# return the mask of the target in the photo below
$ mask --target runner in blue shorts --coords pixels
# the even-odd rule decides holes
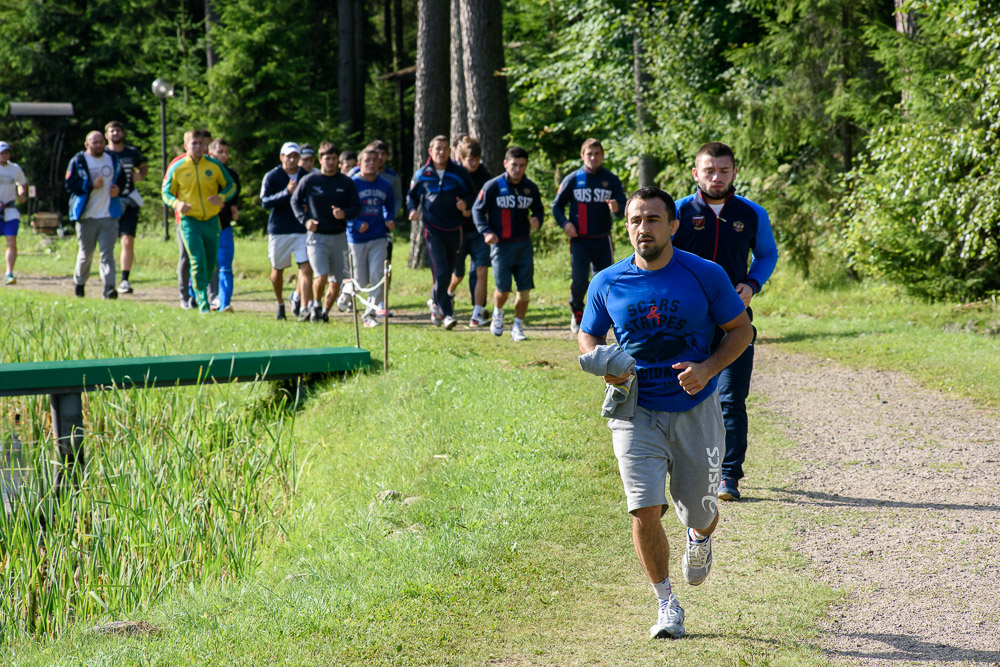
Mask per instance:
[[[515,315],[510,337],[515,343],[527,340],[522,328],[533,285],[533,251],[530,233],[539,229],[545,215],[538,186],[524,176],[528,160],[528,152],[520,146],[510,146],[505,153],[504,173],[487,182],[479,193],[473,208],[473,219],[477,229],[491,247],[490,254],[495,282],[494,305],[490,332],[499,337],[503,333],[504,313],[503,307],[509,298],[513,281],[517,287],[514,309]]]
[[[20,219],[20,213],[16,207],[18,203],[24,204],[27,200],[27,182],[24,171],[19,165],[10,161],[11,150],[9,144],[5,141],[0,141],[0,233],[5,239],[6,246],[5,255],[5,266],[4,285],[16,285],[16,279],[13,274],[13,270],[17,255],[17,236]]]
[[[633,415],[621,414],[608,421],[632,519],[634,549],[658,599],[658,619],[649,631],[652,638],[678,638],[684,635],[684,612],[671,588],[668,569],[669,546],[660,518],[667,508],[666,479],[677,516],[686,527],[687,545],[682,568],[689,585],[699,585],[707,578],[712,564],[711,535],[718,523],[717,494],[725,448],[725,433],[716,390],[717,374],[744,351],[752,338],[752,327],[741,299],[720,266],[672,247],[671,237],[678,229],[674,200],[661,189],[648,187],[635,192],[625,205],[626,226],[635,254],[598,273],[592,280],[578,338],[583,368],[602,375],[611,388],[635,393]],[[612,365],[603,370],[593,367],[594,361],[607,358],[634,362],[634,374]],[[717,325],[727,333],[714,350],[711,346]],[[607,346],[607,332],[613,326],[617,345]]]

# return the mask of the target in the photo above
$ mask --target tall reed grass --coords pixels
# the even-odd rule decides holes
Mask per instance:
[[[113,616],[128,616],[184,583],[239,576],[254,567],[259,544],[281,527],[276,522],[286,512],[297,483],[297,464],[293,436],[295,405],[264,382],[232,385],[96,392],[84,395],[86,464],[73,490],[59,493],[54,482],[60,464],[51,435],[48,396],[0,398],[0,464],[15,470],[5,476],[9,506],[0,510],[0,646],[56,634],[69,623]],[[25,306],[0,305],[0,316],[10,324],[0,332],[0,362],[146,355],[173,351],[166,336],[139,336],[139,330],[112,316],[68,322],[50,310],[44,314]],[[21,414],[22,431],[13,434],[12,414]],[[19,454],[13,446],[15,435],[21,444]]]

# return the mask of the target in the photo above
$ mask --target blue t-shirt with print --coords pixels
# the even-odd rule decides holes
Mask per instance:
[[[385,178],[378,176],[372,181],[365,180],[358,171],[352,178],[358,192],[362,206],[360,215],[349,223],[347,227],[348,239],[350,243],[358,244],[385,237],[387,230],[385,222],[393,219],[396,206],[391,184]],[[359,232],[361,225],[367,221],[368,227],[364,233]]]
[[[604,337],[612,326],[619,346],[636,361],[636,374],[638,381],[638,405],[650,410],[680,412],[692,409],[716,390],[717,376],[694,396],[685,393],[676,379],[680,372],[670,366],[683,361],[697,363],[706,360],[711,354],[710,348],[717,325],[728,323],[744,312],[745,307],[724,270],[716,264],[675,248],[671,260],[664,268],[646,272],[635,265],[633,255],[598,273],[591,282],[581,327],[584,332],[596,337]]]

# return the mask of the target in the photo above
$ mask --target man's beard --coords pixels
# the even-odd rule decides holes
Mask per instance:
[[[729,187],[719,194],[713,194],[708,192],[703,188],[699,184],[698,188],[703,198],[714,199],[724,199],[731,194],[735,192],[735,186],[730,183]]]
[[[637,242],[636,254],[648,262],[654,261],[659,258],[666,247],[666,244],[658,245],[649,245],[643,246]]]

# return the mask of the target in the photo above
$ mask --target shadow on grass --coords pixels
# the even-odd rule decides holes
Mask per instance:
[[[773,492],[799,497],[800,502],[807,501],[813,504],[831,507],[854,507],[858,508],[875,507],[942,510],[966,510],[996,512],[1000,512],[1000,506],[994,505],[985,505],[921,502],[917,503],[893,500],[877,499],[859,497],[841,496],[837,494],[803,491],[785,488],[771,488],[767,489]]]
[[[765,343],[772,344],[793,343],[814,340],[840,340],[856,338],[861,335],[869,335],[883,333],[876,330],[851,330],[832,332],[828,331],[808,332],[796,332],[774,335],[758,335],[757,344]]]
[[[908,635],[872,633],[848,633],[841,636],[857,640],[877,641],[888,645],[888,649],[884,651],[843,650],[827,651],[828,654],[853,660],[888,660],[939,664],[955,662],[974,664],[1000,664],[1000,650],[990,650],[968,649],[941,643],[923,641]]]

